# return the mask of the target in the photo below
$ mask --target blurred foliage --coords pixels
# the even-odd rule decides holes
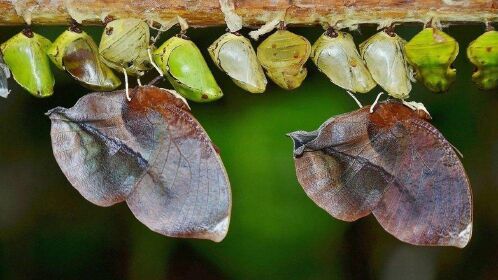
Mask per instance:
[[[329,117],[356,109],[356,104],[344,91],[334,85],[309,62],[307,66],[310,73],[300,89],[287,92],[270,83],[266,93],[252,96],[240,89],[209,60],[206,49],[225,29],[215,28],[189,30],[189,34],[202,50],[225,95],[220,101],[208,104],[191,104],[193,112],[219,147],[232,184],[233,204],[231,224],[227,238],[219,244],[201,240],[179,240],[163,237],[149,230],[135,219],[123,204],[103,209],[87,202],[68,183],[52,156],[49,135],[50,123],[44,112],[56,106],[70,107],[87,91],[54,67],[56,85],[54,97],[47,99],[35,99],[10,81],[13,90],[9,98],[0,102],[0,279],[7,279],[325,279],[436,279],[491,279],[498,274],[498,210],[495,206],[498,198],[498,92],[480,92],[471,81],[472,66],[464,54],[469,42],[484,32],[482,25],[451,26],[447,31],[460,42],[460,53],[455,64],[458,70],[456,82],[447,93],[436,95],[416,83],[411,95],[413,100],[424,102],[433,116],[435,125],[465,156],[463,161],[473,185],[474,201],[474,235],[467,248],[419,248],[401,243],[383,230],[371,216],[354,223],[345,223],[332,218],[308,199],[296,180],[292,157],[292,145],[285,133],[296,130],[313,130]],[[290,28],[313,42],[323,32],[318,28]],[[397,32],[406,39],[413,37],[423,26],[411,25],[399,27]],[[34,27],[36,31],[54,40],[64,27]],[[372,25],[353,32],[357,44],[376,32]],[[1,27],[0,41],[6,40],[22,28]],[[371,104],[380,88],[359,97],[364,104]],[[102,28],[84,27],[98,42]],[[161,42],[173,34],[169,32],[162,37]],[[170,87],[165,81],[161,86]]]

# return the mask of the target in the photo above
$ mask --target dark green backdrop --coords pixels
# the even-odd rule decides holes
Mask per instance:
[[[483,32],[483,26],[458,26],[449,28],[449,33],[460,42],[461,50],[455,65],[458,70],[458,79],[447,94],[436,95],[416,84],[411,95],[414,100],[424,102],[434,118],[433,122],[442,132],[465,156],[463,161],[472,182],[474,198],[474,233],[468,248],[422,248],[403,244],[382,230],[371,216],[351,224],[336,220],[314,205],[297,183],[293,166],[291,141],[284,134],[298,129],[313,130],[331,116],[356,109],[356,105],[344,91],[333,85],[308,62],[309,76],[301,87],[291,92],[284,91],[271,84],[263,95],[251,95],[238,88],[207,59],[225,94],[224,98],[212,104],[191,104],[193,112],[219,148],[232,184],[233,202],[231,225],[226,239],[220,244],[198,240],[176,240],[153,233],[135,219],[125,204],[103,209],[87,202],[69,184],[59,169],[52,155],[49,133],[50,123],[44,112],[56,106],[71,107],[86,90],[80,87],[64,73],[55,69],[56,85],[54,97],[43,100],[33,98],[11,81],[12,93],[7,100],[0,99],[0,279],[250,279],[338,279],[342,278],[367,279],[490,279],[498,275],[498,210],[496,206],[498,195],[498,92],[481,92],[472,83],[470,78],[472,67],[466,59],[465,50],[469,42]],[[223,27],[188,31],[191,37],[204,52],[211,42],[224,32]],[[317,28],[290,28],[295,32],[306,36],[313,42],[322,32]],[[52,39],[62,32],[63,27],[36,27],[36,31]],[[358,44],[376,31],[374,27],[365,27],[353,33]],[[422,28],[413,25],[398,28],[399,34],[407,40]],[[0,42],[20,31],[18,27],[1,27]],[[371,103],[380,89],[359,97],[366,104]],[[86,28],[98,41],[101,28]]]

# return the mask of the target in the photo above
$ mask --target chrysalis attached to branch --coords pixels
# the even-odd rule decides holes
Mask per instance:
[[[372,78],[368,69],[365,65],[357,50],[351,35],[345,32],[328,29],[314,44],[311,53],[311,58],[321,72],[322,72],[335,84],[349,91],[356,93],[364,93],[368,92],[376,86],[376,82]]]
[[[227,174],[217,150],[202,127],[192,115],[185,103],[172,92],[150,86],[136,88],[131,91],[132,100],[127,102],[123,91],[103,93],[93,93],[83,96],[70,110],[59,107],[47,112],[52,122],[51,136],[53,152],[58,164],[69,181],[88,201],[100,206],[108,206],[125,201],[137,219],[154,231],[167,236],[174,237],[207,239],[219,242],[224,238],[227,232],[230,218],[231,200],[230,186]]]
[[[407,61],[414,67],[416,79],[420,81],[429,89],[434,92],[443,92],[447,91],[449,87],[456,79],[456,69],[451,67],[459,52],[459,46],[457,41],[449,35],[438,29],[433,27],[429,27],[424,29],[409,41],[405,46],[405,50]]]
[[[113,90],[120,86],[121,82],[109,67],[102,63],[99,55],[98,48],[93,39],[76,25],[73,25],[58,37],[47,51],[48,55],[52,61],[59,69],[67,71],[69,74],[84,86],[90,89],[100,91],[106,91]]]
[[[493,30],[489,30],[470,43],[467,50],[467,55],[469,59],[477,68],[477,69],[472,76],[473,81],[482,89],[486,90],[490,90],[498,88],[498,31]]]
[[[47,38],[35,33],[28,27],[24,30],[7,41],[0,46],[5,62],[9,67],[16,82],[24,88],[30,93],[36,97],[47,97],[52,95],[55,82],[50,66],[49,58],[47,57],[46,52],[51,43]]]
[[[200,51],[195,44],[195,43],[181,35],[170,38],[157,49],[153,53],[153,60],[159,66],[175,89],[183,96],[188,99],[197,102],[208,102],[216,100],[223,96],[222,90],[220,89]]]
[[[283,89],[290,90],[298,88],[307,76],[307,70],[304,66],[310,55],[311,51],[311,44],[305,37],[297,35],[289,31],[283,29],[279,29],[263,41],[257,48],[257,56],[261,64],[266,71],[268,77]]]
[[[360,45],[360,51],[374,80],[393,97],[401,99],[407,99],[411,90],[410,73],[404,54],[404,47],[405,41],[391,30],[389,27],[387,30],[379,32],[371,37]]]
[[[266,78],[250,41],[242,35],[230,33],[226,33],[216,40],[208,49],[210,56],[218,67],[223,71],[240,87],[252,93],[261,93],[265,91],[267,82]]]

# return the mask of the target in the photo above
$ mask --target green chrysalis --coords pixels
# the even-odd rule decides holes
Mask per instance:
[[[390,95],[395,98],[402,99],[408,98],[411,90],[410,72],[404,54],[404,47],[405,41],[400,37],[389,29],[377,33],[368,39],[359,46],[362,57],[364,59],[373,79]]]
[[[470,61],[477,67],[477,71],[474,72],[472,76],[473,81],[482,89],[487,90],[498,88],[498,31],[492,30],[486,32],[469,44],[467,51],[467,55]]]
[[[114,69],[121,72],[125,70],[127,74],[135,76],[140,76],[152,67],[149,61],[148,50],[150,46],[150,35],[149,26],[142,20],[134,18],[127,18],[123,19],[118,19],[107,22],[104,32],[103,32],[99,46],[99,52],[105,64]]]
[[[72,26],[67,30],[63,32],[53,43],[47,52],[48,56],[57,67],[62,70],[66,70],[70,75],[87,88],[99,91],[107,91],[116,89],[122,83],[109,67],[102,63],[98,51],[98,47],[90,36],[76,26]]]
[[[216,100],[223,96],[222,91],[215,80],[209,68],[200,51],[195,44],[191,40],[175,36],[169,39],[153,52],[153,60],[164,73],[175,89],[178,92],[187,99],[197,102],[208,102]]]
[[[16,82],[33,95],[37,97],[47,97],[52,95],[55,82],[50,66],[49,58],[47,57],[46,52],[51,43],[47,38],[33,32],[28,27],[4,43],[0,47],[4,57],[5,62],[9,67]]]
[[[459,46],[456,40],[444,32],[436,28],[430,27],[422,30],[405,45],[405,50],[407,61],[415,68],[415,78],[423,83],[429,89],[434,92],[442,92],[447,91],[452,82],[456,80],[456,70],[451,67],[459,52]]]
[[[332,30],[328,30],[312,45],[311,58],[321,72],[322,72],[335,84],[349,91],[356,93],[364,93],[368,92],[376,86],[376,82],[373,80],[371,75],[363,60],[360,56],[356,48],[353,38],[349,33]]]
[[[311,45],[307,39],[303,37],[286,30],[278,30],[260,44],[257,49],[257,56],[261,64],[266,71],[269,78],[282,88],[289,90],[299,87],[307,75],[307,70],[304,66],[310,55],[311,51]]]
[[[265,91],[267,82],[266,78],[255,52],[249,40],[242,35],[230,33],[226,33],[216,40],[208,49],[210,56],[218,67],[223,71],[228,74],[233,81],[240,87],[252,93],[261,93]]]

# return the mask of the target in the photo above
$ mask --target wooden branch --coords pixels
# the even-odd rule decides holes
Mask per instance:
[[[498,21],[498,0],[238,0],[234,0],[237,13],[243,17],[246,26],[258,26],[269,20],[273,19],[278,13],[285,13],[285,21],[290,24],[307,25],[312,25],[324,22],[336,21],[345,26],[361,23],[412,22],[425,22],[434,17],[442,21],[459,22],[471,22]],[[199,27],[224,25],[224,19],[219,6],[218,0],[10,0],[0,0],[0,25],[21,25],[32,20],[32,24],[53,25],[65,25],[73,18],[81,20],[86,24],[101,24],[101,17],[110,14],[116,18],[127,17],[137,17],[167,21],[178,15],[186,18],[190,25]]]

